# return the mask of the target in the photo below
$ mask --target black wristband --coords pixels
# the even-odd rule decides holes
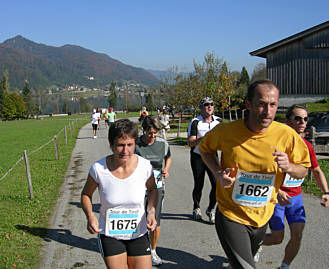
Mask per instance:
[[[323,195],[329,195],[329,192],[324,192]]]

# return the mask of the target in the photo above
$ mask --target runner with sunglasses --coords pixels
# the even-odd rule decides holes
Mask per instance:
[[[278,193],[278,200],[280,204],[276,204],[275,210],[270,222],[271,233],[267,234],[264,239],[263,245],[272,245],[279,244],[283,241],[284,235],[284,219],[286,216],[290,229],[290,239],[285,249],[285,254],[280,268],[289,268],[289,266],[298,253],[301,243],[302,235],[306,220],[302,197],[302,190],[301,185],[304,179],[295,179],[286,174],[285,179]],[[311,144],[307,140],[302,137],[308,148],[311,162],[311,169],[317,184],[323,193],[321,203],[322,206],[329,207],[329,190],[325,176],[318,163],[316,157],[315,152]],[[304,107],[297,105],[293,105],[287,110],[286,117],[286,123],[296,131],[300,135],[302,135],[306,127],[308,116],[307,111]]]
[[[218,124],[221,122],[221,118],[213,115],[214,109],[214,105],[213,101],[210,97],[206,97],[201,100],[199,104],[200,114],[198,117],[192,119],[188,127],[188,144],[191,148],[190,155],[190,161],[194,179],[194,188],[192,194],[194,204],[193,207],[193,220],[202,220],[202,215],[200,207],[200,202],[203,188],[204,184],[205,172],[207,171],[208,176],[211,183],[211,190],[209,196],[209,204],[205,214],[209,217],[209,222],[213,224],[215,223],[215,216],[216,194],[216,181],[213,175],[207,166],[206,166],[201,158],[198,145],[204,135]]]

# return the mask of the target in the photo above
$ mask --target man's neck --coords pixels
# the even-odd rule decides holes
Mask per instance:
[[[265,133],[269,127],[265,128],[260,128],[249,122],[248,118],[246,118],[244,122],[246,127],[247,127],[247,129],[254,133],[260,133],[258,134]]]
[[[211,122],[212,120],[212,115],[206,114],[208,115],[202,114],[201,115],[206,122]]]

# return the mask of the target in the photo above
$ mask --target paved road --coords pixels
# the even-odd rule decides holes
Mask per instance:
[[[43,260],[39,268],[44,269],[64,268],[68,269],[75,268],[91,269],[106,268],[98,251],[96,237],[88,233],[86,229],[86,220],[80,206],[80,193],[86,179],[89,168],[93,162],[109,153],[106,130],[103,125],[96,139],[92,139],[91,127],[89,124],[81,129],[63,187],[56,211],[52,219],[52,224],[45,242],[45,246],[41,253]],[[192,175],[189,163],[189,149],[181,146],[171,145],[173,162],[169,177],[166,184],[166,194],[161,224],[162,230],[158,250],[159,255],[163,258],[164,262],[161,269],[172,268],[182,269],[189,268],[207,269],[218,268],[226,268],[227,262],[225,255],[218,241],[214,226],[209,224],[206,219],[201,222],[191,221],[192,204],[191,200],[192,184]],[[305,229],[302,247],[298,256],[294,262],[292,268],[311,268],[324,269],[329,267],[329,210],[319,206],[319,199],[305,194],[304,199],[308,218],[308,222]],[[283,255],[284,245],[264,247],[257,268],[277,268]],[[201,205],[204,214],[206,208],[210,184],[207,180]],[[94,194],[94,212],[99,212],[99,204],[98,193]]]

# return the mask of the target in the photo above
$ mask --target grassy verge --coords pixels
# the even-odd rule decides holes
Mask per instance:
[[[78,120],[71,126],[71,133],[67,130],[68,138],[68,142],[66,146],[63,131],[58,135],[59,160],[55,160],[54,142],[50,143],[39,151],[29,155],[29,153],[44,144],[68,124],[67,118],[50,118],[42,120],[32,120],[13,122],[8,122],[0,124],[1,139],[5,142],[5,146],[1,141],[0,146],[1,165],[5,165],[6,168],[10,167],[17,158],[22,156],[22,152],[25,148],[28,153],[33,189],[34,199],[30,201],[26,176],[24,160],[20,162],[4,179],[0,181],[0,268],[37,268],[40,259],[39,255],[40,251],[53,209],[59,196],[59,189],[63,181],[79,129],[89,120],[89,116],[88,119]]]

